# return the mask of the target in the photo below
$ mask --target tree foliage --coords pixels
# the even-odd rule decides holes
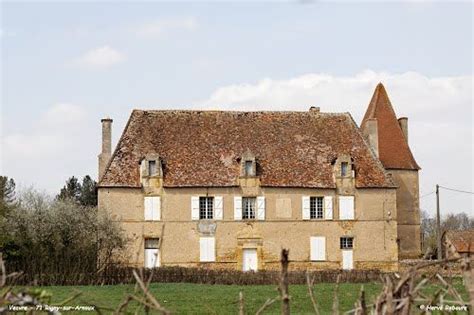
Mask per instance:
[[[126,243],[123,232],[117,223],[113,221],[106,213],[98,212],[97,207],[84,206],[71,199],[52,198],[31,189],[20,194],[18,204],[9,212],[0,228],[0,233],[6,234],[6,240],[0,250],[4,253],[4,257],[11,268],[34,274],[45,273],[80,272],[94,272],[110,263],[112,258],[121,253]]]
[[[423,237],[423,252],[429,257],[435,257],[437,252],[437,229],[436,218],[431,217],[427,212],[423,211],[421,215],[421,226]],[[441,233],[451,230],[463,230],[474,229],[474,218],[470,217],[467,213],[462,212],[457,214],[449,214],[446,216],[441,218]]]
[[[75,176],[70,177],[66,182],[66,183],[60,191],[60,193],[55,197],[59,200],[71,200],[81,205],[86,206],[97,206],[97,184],[89,175],[85,175],[82,180],[82,185],[79,181]]]
[[[0,176],[0,216],[5,216],[8,211],[14,204],[16,200],[16,195],[15,190],[16,186],[15,181],[11,178],[6,177],[8,176]]]

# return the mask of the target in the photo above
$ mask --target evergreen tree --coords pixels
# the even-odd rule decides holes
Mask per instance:
[[[79,203],[80,202],[81,190],[82,190],[81,185],[76,177],[72,176],[66,182],[65,186],[61,189],[59,194],[56,197],[56,199],[61,200],[71,200],[75,201]]]
[[[11,177],[10,179],[6,176],[0,176],[0,216],[4,216],[8,211],[15,203],[16,199],[15,190],[16,185],[14,180]]]
[[[85,175],[82,180],[82,185],[79,181],[75,176],[70,177],[66,182],[65,186],[61,189],[59,194],[56,197],[57,200],[72,200],[79,204],[86,206],[97,206],[97,192],[96,188],[97,184],[89,175]]]
[[[80,203],[84,206],[97,206],[97,187],[96,189],[97,183],[88,175],[86,175],[83,179],[82,183],[80,199]]]

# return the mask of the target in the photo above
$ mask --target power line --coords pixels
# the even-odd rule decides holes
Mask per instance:
[[[463,193],[469,194],[473,194],[474,196],[474,192],[467,191],[455,189],[442,186],[438,186],[441,188],[452,191]]]
[[[432,191],[432,192],[425,194],[421,196],[420,195],[420,199],[426,197],[435,193],[435,191]]]

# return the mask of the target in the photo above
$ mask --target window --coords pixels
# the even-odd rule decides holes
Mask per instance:
[[[351,237],[341,237],[340,240],[340,248],[343,249],[353,249],[353,238]]]
[[[199,219],[213,219],[213,197],[199,197]]]
[[[310,197],[310,219],[323,219],[323,197]]]
[[[149,239],[145,239],[145,249],[158,249],[159,247],[159,238],[147,238]]]
[[[341,176],[343,177],[347,176],[348,170],[348,162],[341,162]]]
[[[242,200],[242,219],[255,219],[256,209],[256,198],[254,197],[243,197]]]
[[[326,238],[322,236],[317,236],[315,237],[311,237],[310,240],[310,257],[312,261],[322,261],[326,260]]]
[[[253,167],[253,162],[251,161],[245,161],[245,176],[254,176]]]
[[[150,268],[159,267],[160,263],[159,240],[159,238],[148,238],[150,239],[145,239],[144,245],[145,245],[144,253],[145,257],[145,266],[146,268]]]
[[[354,196],[339,196],[339,219],[342,220],[354,220],[354,214],[355,210],[354,203]]]
[[[200,261],[203,262],[211,262],[215,261],[215,238],[213,237],[201,237],[200,240]]]
[[[144,199],[144,217],[146,221],[153,221],[160,220],[161,218],[161,206],[160,197],[158,196],[145,196]]]
[[[148,164],[149,176],[152,176],[157,175],[157,164],[155,160],[152,160],[148,161]]]

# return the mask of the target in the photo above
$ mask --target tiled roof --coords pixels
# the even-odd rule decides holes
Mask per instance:
[[[472,230],[458,231],[447,231],[445,236],[453,245],[458,253],[474,253],[474,230],[470,229]]]
[[[263,186],[335,188],[332,164],[339,155],[346,154],[351,155],[355,165],[357,187],[394,187],[393,183],[363,138],[356,124],[348,113],[337,114],[308,112],[244,112],[222,111],[180,111],[134,110],[99,185],[103,187],[110,186],[140,187],[139,163],[144,156],[151,153],[157,153],[164,161],[163,183],[165,187],[220,186],[237,186],[240,173],[239,159],[246,151],[254,154],[257,160],[257,173]]]
[[[375,90],[361,125],[363,129],[366,121],[372,118],[376,118],[378,126],[378,142],[379,158],[386,169],[403,169],[416,170],[420,169],[413,156],[407,141],[399,124],[395,113],[386,91],[383,85],[379,83]]]

